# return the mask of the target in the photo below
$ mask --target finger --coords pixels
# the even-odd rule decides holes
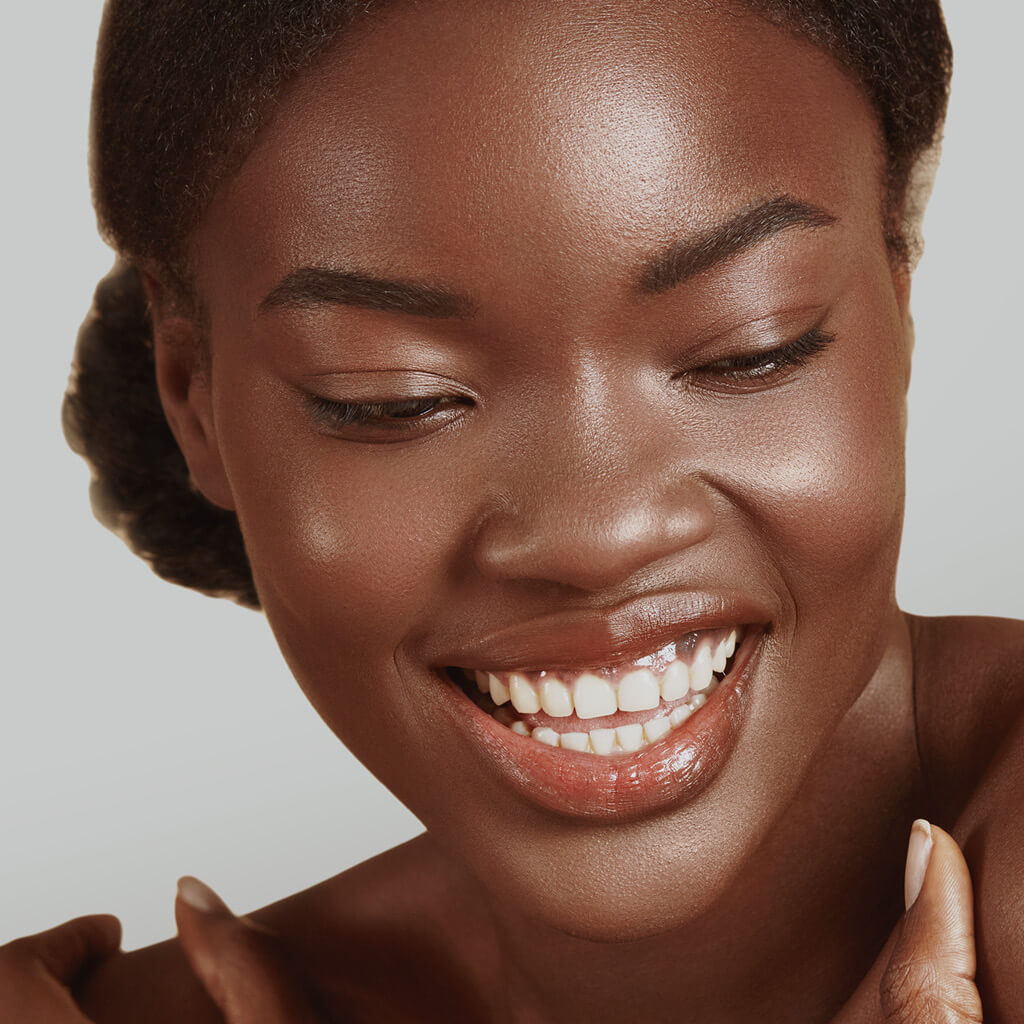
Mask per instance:
[[[69,987],[93,965],[116,952],[120,944],[121,926],[117,918],[106,914],[75,919],[44,932],[13,941],[0,948],[0,1017],[5,1021],[30,1021],[34,1024],[89,1024],[76,1006]]]
[[[117,951],[121,941],[121,922],[114,915],[91,915],[75,919],[43,932],[15,940],[0,949],[6,958],[18,963],[33,962],[41,966],[46,973],[63,984],[70,984],[87,968]]]
[[[916,821],[912,830],[908,851],[905,885],[906,912],[879,988],[884,1021],[896,1024],[927,1021],[931,1024],[971,1024],[982,1021],[981,1001],[974,982],[976,965],[972,884],[967,864],[957,844],[945,831],[924,821]]]
[[[236,917],[216,894],[198,879],[187,877],[179,880],[175,911],[181,943],[192,969],[230,1024],[315,1024],[316,1018],[299,978],[271,932],[247,919]]]

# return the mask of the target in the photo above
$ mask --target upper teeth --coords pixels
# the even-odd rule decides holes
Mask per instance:
[[[556,719],[574,715],[581,719],[602,718],[622,711],[631,712],[653,710],[663,701],[674,702],[703,693],[710,687],[715,672],[722,673],[737,646],[738,630],[733,629],[719,639],[703,637],[685,651],[671,645],[673,657],[661,659],[660,670],[656,670],[657,656],[641,660],[649,664],[634,666],[616,679],[616,673],[606,670],[589,670],[579,674],[546,672],[528,674],[524,672],[499,673],[476,671],[475,676],[478,688],[500,706],[510,702],[517,712],[524,714],[543,712]]]

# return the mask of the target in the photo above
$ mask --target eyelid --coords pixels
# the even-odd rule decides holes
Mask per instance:
[[[315,413],[321,414],[325,417],[354,422],[371,417],[385,418],[391,416],[396,419],[416,419],[416,415],[405,417],[400,415],[400,410],[421,405],[432,407],[424,409],[424,415],[449,397],[430,395],[405,397],[375,401],[348,402],[319,395],[309,395],[309,402]]]
[[[791,372],[806,364],[826,350],[837,338],[817,325],[790,342],[769,348],[724,357],[704,363],[680,374],[696,387],[706,390],[728,393],[747,393],[767,389],[787,378]]]
[[[697,335],[689,347],[694,365],[712,361],[706,353],[719,351],[725,353],[727,349],[748,345],[752,348],[767,344],[767,348],[776,348],[814,328],[820,328],[829,315],[831,304],[816,303],[798,306],[784,305],[767,313],[762,309],[755,315],[740,319],[735,314],[723,316],[722,320]]]
[[[384,444],[427,436],[453,423],[463,415],[465,409],[459,409],[459,405],[465,406],[469,400],[460,395],[423,395],[376,402],[343,402],[310,393],[305,396],[305,404],[312,418],[330,435],[339,439],[372,444]],[[398,409],[425,406],[422,413],[408,416],[394,415]]]
[[[833,335],[815,327],[790,341],[767,348],[724,357],[704,363],[699,369],[706,369],[718,366],[731,366],[735,367],[754,366],[773,359],[789,360],[806,360],[821,351],[835,339]]]
[[[334,369],[305,374],[295,379],[296,385],[317,392],[327,391],[335,401],[356,404],[371,404],[375,402],[407,400],[451,393],[469,396],[469,389],[455,378],[427,370],[396,367],[365,369]]]

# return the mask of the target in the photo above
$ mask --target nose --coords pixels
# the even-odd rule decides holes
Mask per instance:
[[[561,418],[561,429],[544,431],[502,458],[500,466],[492,466],[492,479],[503,479],[499,495],[476,530],[473,552],[477,569],[492,579],[547,581],[591,592],[616,587],[653,565],[682,552],[706,539],[714,529],[711,495],[695,471],[689,444],[680,436],[678,426],[667,433],[644,421],[634,413],[618,419],[581,416]]]

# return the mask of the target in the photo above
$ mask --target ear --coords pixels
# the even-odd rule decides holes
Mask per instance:
[[[915,341],[915,327],[910,302],[912,279],[912,270],[908,267],[901,267],[894,271],[894,283],[903,344],[905,351],[905,362],[906,372],[905,389],[909,388],[911,371],[912,357]]]
[[[213,413],[209,368],[199,327],[194,318],[183,314],[168,298],[165,290],[156,278],[144,273],[142,277],[149,302],[153,328],[153,344],[157,386],[165,417],[187,464],[192,482],[211,503],[228,510],[234,510],[234,499],[221,457]]]

